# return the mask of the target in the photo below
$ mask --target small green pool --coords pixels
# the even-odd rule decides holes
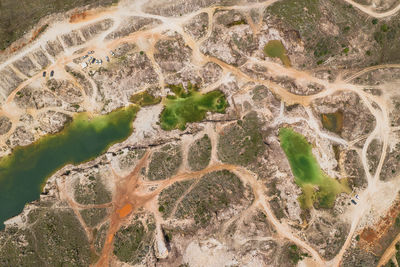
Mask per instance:
[[[170,130],[177,129],[184,130],[187,123],[200,121],[204,119],[208,111],[223,113],[228,105],[228,103],[223,92],[216,90],[204,94],[200,93],[195,85],[189,84],[186,92],[182,85],[170,85],[169,88],[173,91],[174,95],[168,95],[166,99],[162,102],[165,106],[160,116],[161,129]]]
[[[131,134],[133,128],[132,123],[139,109],[136,105],[119,109],[108,114],[91,118],[85,113],[81,113],[75,116],[72,122],[67,125],[60,133],[52,135],[48,135],[41,138],[36,142],[30,145],[16,148],[13,153],[0,159],[0,229],[4,227],[2,222],[20,213],[26,203],[38,199],[43,186],[50,175],[68,163],[77,164],[90,160],[105,152],[110,145],[123,140]]]
[[[304,136],[296,132],[291,128],[281,128],[279,134],[281,146],[289,161],[293,175],[294,175],[296,184],[302,188],[303,194],[301,195],[299,200],[302,208],[309,208],[316,204],[320,207],[324,208],[328,208],[332,207],[336,198],[337,194],[344,192],[349,193],[349,189],[344,179],[339,181],[330,177],[323,172],[313,154],[312,153],[312,146],[308,142]]]
[[[291,65],[290,60],[286,53],[286,50],[283,44],[280,40],[271,40],[265,45],[264,50],[265,55],[267,55],[269,57],[275,58],[279,58],[286,67],[290,67]]]

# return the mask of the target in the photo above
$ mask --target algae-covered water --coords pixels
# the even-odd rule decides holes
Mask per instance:
[[[50,175],[68,163],[77,164],[87,161],[104,153],[109,146],[128,137],[132,131],[132,123],[139,108],[136,106],[129,107],[116,110],[106,115],[98,116],[91,118],[88,114],[84,113],[79,114],[58,134],[44,136],[34,143],[30,145],[22,147],[18,147],[9,155],[0,159],[0,229],[3,228],[3,222],[21,212],[25,204],[39,198],[42,186]]]
[[[189,84],[186,92],[182,85],[170,85],[169,87],[175,95],[168,95],[166,99],[163,102],[165,106],[160,116],[160,120],[161,128],[165,130],[170,130],[177,129],[184,130],[187,123],[200,121],[204,119],[207,112],[214,112],[223,113],[228,105],[225,95],[222,91],[216,90],[204,94],[200,93],[195,85]]]
[[[332,207],[336,198],[337,194],[350,191],[344,179],[339,181],[339,180],[332,178],[323,172],[312,152],[312,146],[308,142],[304,136],[296,132],[290,128],[281,128],[279,134],[282,149],[283,149],[289,161],[292,172],[295,177],[296,184],[301,187],[303,194],[301,195],[299,200],[302,208],[310,208],[315,204],[319,207],[327,208]]]
[[[284,46],[280,40],[271,40],[265,45],[264,50],[265,55],[266,55],[269,57],[276,58],[274,57],[279,58],[286,67],[290,67],[291,65],[290,60],[286,53],[286,50]]]

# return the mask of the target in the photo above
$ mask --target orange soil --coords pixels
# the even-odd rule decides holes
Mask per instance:
[[[107,13],[111,12],[116,9],[112,7],[105,10],[99,9],[80,12],[76,12],[71,15],[70,18],[69,22],[72,23],[78,23],[92,20],[98,17],[104,16]]]
[[[368,243],[373,243],[378,237],[378,236],[374,229],[368,227],[368,228],[363,229],[362,233],[360,234],[360,238]]]
[[[147,163],[147,159],[149,158],[150,152],[148,151],[136,165],[132,172],[125,177],[119,177],[114,173],[119,179],[116,190],[115,198],[113,201],[113,206],[115,207],[110,219],[110,226],[107,234],[107,238],[98,262],[94,265],[99,267],[106,266],[110,266],[110,261],[112,261],[113,239],[115,234],[125,222],[127,218],[123,218],[136,211],[152,200],[166,187],[178,181],[198,178],[207,173],[220,170],[232,170],[236,169],[236,166],[227,164],[219,164],[210,166],[207,168],[200,171],[185,173],[180,173],[166,180],[156,181],[144,181],[140,179],[140,171]],[[157,186],[157,189],[145,195],[140,194],[143,190],[142,186],[146,187],[151,186]]]
[[[372,227],[367,227],[363,229],[360,235],[360,246],[366,249],[372,249],[380,247],[379,241],[386,235],[389,229],[395,222],[396,218],[400,213],[400,199],[397,199],[383,218],[381,218],[379,222]]]
[[[126,217],[127,215],[131,213],[132,209],[132,205],[128,203],[126,204],[119,210],[118,211],[119,217],[122,218]]]
[[[117,184],[116,192],[116,197],[113,201],[114,207],[115,207],[110,220],[110,226],[108,230],[107,236],[107,240],[103,248],[99,261],[94,265],[100,267],[105,266],[109,266],[111,253],[113,248],[113,238],[115,234],[123,223],[123,218],[129,214],[133,211],[133,207],[137,207],[141,206],[149,200],[147,198],[143,199],[135,195],[135,188],[137,187],[138,179],[140,175],[140,171],[146,164],[149,156],[149,152],[146,152],[142,159],[138,163],[133,170],[128,176],[124,177],[120,177],[119,176],[120,180]],[[130,204],[129,202],[136,204],[134,205]],[[122,208],[116,208],[122,206]],[[153,196],[149,197],[152,198]]]
[[[83,11],[85,12],[73,13],[71,16],[69,22],[71,23],[75,23],[85,20],[86,16],[87,18],[88,13],[87,11]]]
[[[112,241],[114,236],[113,234],[109,234],[107,239],[106,244],[111,244]]]

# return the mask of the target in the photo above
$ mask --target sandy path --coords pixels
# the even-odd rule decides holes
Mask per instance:
[[[349,82],[358,77],[368,72],[375,70],[389,68],[400,68],[400,64],[383,64],[381,65],[377,65],[365,68],[358,72],[345,79],[344,82]]]
[[[395,247],[396,243],[400,241],[400,234],[398,234],[395,239],[394,239],[390,245],[386,250],[380,259],[377,265],[377,267],[379,267],[385,265],[393,256],[396,252],[397,250]]]
[[[344,0],[348,3],[354,6],[363,12],[373,17],[378,18],[383,18],[395,15],[400,9],[400,4],[399,4],[391,10],[383,12],[378,12],[374,11],[372,6],[366,6],[358,3],[352,0]]]
[[[112,253],[113,245],[113,239],[115,234],[118,230],[126,217],[133,211],[142,205],[139,200],[132,199],[132,195],[135,191],[137,185],[141,170],[147,163],[148,158],[150,154],[148,150],[141,160],[137,164],[133,170],[128,176],[120,178],[116,185],[116,192],[114,196],[113,203],[113,209],[110,221],[110,226],[107,233],[106,237],[106,241],[102,250],[100,258],[95,266],[108,266],[110,262],[110,257]]]
[[[66,189],[65,184],[65,180],[64,180],[60,182],[62,183],[57,184],[58,192],[59,190],[60,198],[61,200],[65,200],[73,211],[79,222],[83,228],[85,232],[90,245],[90,249],[92,253],[96,253],[95,250],[93,240],[93,235],[91,230],[86,224],[81,215],[79,211],[79,207],[75,201],[70,197]]]

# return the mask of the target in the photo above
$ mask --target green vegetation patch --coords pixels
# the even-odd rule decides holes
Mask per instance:
[[[400,214],[398,215],[397,216],[395,220],[395,226],[400,228]]]
[[[261,123],[257,116],[257,112],[250,112],[235,124],[225,127],[219,136],[218,147],[218,156],[220,160],[226,163],[235,164],[245,166],[257,160],[258,156],[264,152],[265,148],[263,141],[262,135],[260,131]]]
[[[400,262],[400,252],[398,248],[399,243],[397,243],[396,246],[396,252],[395,257],[397,262]]]
[[[321,121],[324,128],[330,131],[335,133],[340,134],[343,128],[343,112],[339,110],[333,113],[329,113],[321,114]]]
[[[315,29],[315,25],[321,16],[321,13],[319,7],[319,0],[284,0],[275,3],[267,8],[267,12],[277,16],[287,23],[293,28],[297,30],[302,34],[305,32],[310,32]]]
[[[185,194],[185,193],[193,183],[194,180],[190,180],[186,181],[176,182],[170,186],[166,188],[160,193],[158,201],[159,201],[159,210],[162,214],[164,219],[166,219],[171,216],[171,213],[175,206],[176,201],[182,196]]]
[[[79,203],[84,205],[93,204],[102,204],[111,202],[112,199],[111,192],[107,190],[104,184],[101,180],[100,176],[96,175],[98,176],[93,176],[85,177],[83,183],[77,183],[74,188],[74,195],[75,201]]]
[[[161,102],[161,97],[156,97],[148,92],[149,91],[145,91],[138,93],[131,96],[130,101],[134,104],[144,107],[144,106],[148,106],[157,104]]]
[[[280,40],[271,40],[265,45],[264,50],[265,55],[272,58],[279,58],[286,67],[292,66],[291,65],[290,60],[286,53],[286,50],[283,44]]]
[[[152,154],[148,169],[147,176],[150,180],[160,180],[165,179],[172,176],[172,175],[176,174],[182,162],[182,154],[180,145],[167,144],[163,146],[160,150],[157,151]]]
[[[386,267],[396,267],[397,266],[393,261],[391,258],[386,265],[383,266]]]
[[[38,208],[31,211],[28,215],[30,225],[25,229],[8,229],[0,234],[4,234],[4,239],[0,237],[0,266],[89,266],[91,258],[90,246],[84,230],[71,209],[64,209]],[[3,244],[1,240],[6,240]]]
[[[221,211],[235,205],[241,204],[245,197],[245,189],[240,179],[234,174],[226,170],[209,173],[201,178],[201,179],[183,199],[178,205],[175,216],[179,219],[189,219],[193,218],[197,226],[204,227],[208,226],[212,218],[216,216]]]
[[[225,110],[228,104],[224,94],[218,90],[212,91],[205,94],[200,93],[197,86],[189,83],[186,91],[182,85],[171,85],[167,86],[173,91],[174,95],[168,95],[166,99],[163,102],[165,106],[160,116],[161,129],[168,130],[178,129],[182,130],[186,129],[186,124],[190,122],[197,122],[203,120],[205,117],[207,112],[213,112],[224,113]]]
[[[98,229],[96,228],[93,230],[94,244],[95,251],[99,254],[100,254],[104,246],[106,240],[107,234],[109,227],[109,222],[102,224],[100,228]]]
[[[302,189],[303,193],[299,198],[299,200],[301,207],[306,209],[312,207],[315,203],[317,207],[326,208],[332,207],[336,198],[337,194],[344,192],[350,193],[345,180],[339,181],[328,176],[323,172],[312,153],[312,147],[307,141],[305,137],[290,128],[281,128],[279,134],[281,146],[289,161],[297,185]]]
[[[298,245],[292,244],[294,245],[289,245],[287,249],[288,257],[292,264],[297,265],[298,262],[302,260],[306,257],[308,257],[310,256],[306,253],[302,253],[300,249],[296,246]]]
[[[149,219],[145,225],[142,221],[135,219],[131,225],[123,227],[115,233],[114,246],[114,254],[120,261],[133,264],[139,264],[149,252],[151,248],[153,241],[155,228],[154,219]]]
[[[379,64],[388,63],[396,63],[400,60],[400,55],[396,52],[400,49],[400,45],[398,41],[400,37],[400,31],[398,30],[400,25],[400,20],[398,17],[394,17],[390,20],[386,21],[386,23],[376,22],[377,24],[372,27],[374,32],[373,35],[375,42],[376,40],[376,45],[377,51],[373,51],[378,57],[378,61],[376,64],[381,63]]]
[[[270,21],[270,15],[274,19],[278,20],[278,24],[282,25],[286,32],[296,32],[296,38],[300,38],[304,45],[306,57],[311,60],[311,56],[314,55],[314,62],[316,65],[327,64],[332,64],[328,59],[333,58],[346,65],[350,64],[359,65],[369,65],[375,60],[375,56],[369,58],[365,58],[361,55],[362,59],[356,62],[348,62],[350,59],[346,57],[350,53],[354,55],[362,51],[351,50],[351,39],[364,34],[369,35],[374,32],[374,28],[378,29],[377,25],[367,24],[368,16],[357,11],[344,2],[335,2],[323,0],[284,0],[276,2],[267,8],[264,17],[266,21]],[[326,30],[326,21],[329,21],[329,31]],[[378,39],[384,33],[379,29]],[[334,29],[340,30],[337,34]],[[371,41],[370,45],[375,45]],[[390,31],[390,26],[387,30]]]
[[[188,163],[190,167],[193,171],[198,171],[203,169],[207,167],[210,161],[211,157],[211,151],[212,147],[211,145],[211,141],[207,134],[203,136],[203,137],[198,139],[190,146],[188,156]]]
[[[0,266],[45,266],[43,261],[40,258],[35,248],[35,238],[31,232],[27,229],[23,230],[17,230],[11,229],[4,232],[0,232]],[[27,243],[17,242],[20,240],[23,240]]]
[[[246,20],[244,19],[239,19],[241,20],[236,20],[228,24],[227,25],[228,28],[239,25],[243,25],[247,24]]]
[[[92,7],[99,6],[107,6],[119,2],[116,0],[39,0],[21,0],[17,1],[9,0],[0,0],[0,50],[2,50],[9,46],[10,44],[21,37],[35,25],[42,18],[48,15],[59,12],[61,13],[80,6],[91,5]]]
[[[143,157],[145,153],[145,149],[133,149],[135,150],[130,150],[124,155],[119,158],[119,165],[121,169],[125,169],[128,168],[130,169],[133,168],[131,167],[136,165],[137,161]]]
[[[93,227],[95,226],[104,220],[104,219],[108,214],[109,213],[107,209],[105,208],[87,208],[89,209],[84,209],[80,211],[80,213],[83,219],[88,227]]]
[[[119,109],[108,114],[91,118],[89,114],[83,113],[77,114],[72,122],[65,126],[61,132],[53,135],[47,135],[41,138],[36,142],[27,146],[15,148],[12,154],[4,157],[0,160],[0,223],[11,217],[20,213],[27,202],[31,202],[39,197],[42,187],[49,176],[58,169],[69,163],[74,164],[79,164],[98,156],[105,152],[109,146],[126,138],[132,133],[132,123],[139,108],[135,105],[130,107]]]
[[[331,39],[333,38],[329,37],[327,37],[319,40],[315,45],[313,54],[316,59],[327,56],[332,53],[332,51],[336,50],[335,45],[336,47],[336,42]]]
[[[32,228],[36,238],[38,251],[47,262],[47,264],[54,266],[60,266],[66,262],[70,263],[73,266],[87,266],[90,259],[90,247],[84,230],[75,216],[72,210],[58,210],[46,211],[35,224]]]

